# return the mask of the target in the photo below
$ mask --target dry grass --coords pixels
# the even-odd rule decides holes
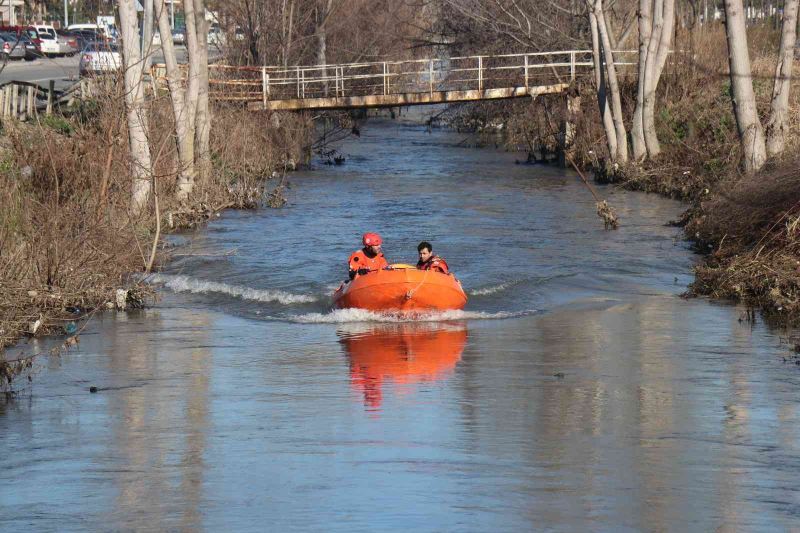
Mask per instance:
[[[130,212],[130,173],[121,83],[101,83],[94,97],[60,115],[22,123],[6,120],[0,140],[0,351],[24,335],[39,335],[61,331],[64,324],[115,302],[116,289],[138,287],[130,273],[144,270],[155,235],[155,212],[153,203],[137,217]],[[187,205],[175,201],[175,179],[178,167],[172,116],[166,92],[149,99],[150,140],[162,220],[173,222],[173,229],[193,225],[209,217],[216,210],[227,207],[252,208],[265,203],[264,180],[281,175],[298,162],[311,134],[311,123],[302,117],[294,115],[266,117],[231,107],[214,108],[211,136],[212,171],[207,179],[199,180]],[[9,380],[10,365],[0,367],[0,387]],[[140,287],[129,296],[139,304],[147,287]]]

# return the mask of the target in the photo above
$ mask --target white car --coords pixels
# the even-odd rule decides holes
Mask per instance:
[[[67,52],[62,50],[62,46],[57,37],[55,29],[51,26],[40,25],[42,26],[34,26],[40,40],[40,49],[42,54],[47,56],[48,55],[52,56],[59,55]]]
[[[110,43],[97,42],[93,42],[86,47],[82,52],[79,64],[79,71],[81,76],[90,76],[99,74],[116,72],[121,69],[122,61],[121,54],[118,45]]]

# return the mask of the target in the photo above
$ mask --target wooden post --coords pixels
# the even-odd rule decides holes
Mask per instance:
[[[46,114],[50,116],[53,112],[54,101],[55,85],[55,80],[49,80],[48,85],[47,101]]]
[[[576,74],[576,69],[575,52],[571,50],[570,55],[570,74],[571,80],[575,80]]]
[[[301,97],[305,99],[305,82],[304,77],[305,79],[305,70],[301,69],[300,73],[302,78],[301,85]]]
[[[529,59],[527,53],[524,57],[524,80],[526,91],[526,93],[529,88]]]
[[[266,108],[268,99],[267,95],[268,91],[268,80],[266,71],[266,67],[262,67],[261,71],[262,75],[262,102],[263,108]]]
[[[4,87],[4,99],[3,116],[6,117],[10,116],[11,112],[11,108],[12,88],[10,84]]]
[[[14,119],[18,118],[19,104],[19,86],[15,84],[12,84],[12,115]]]
[[[35,91],[34,87],[29,86],[27,89],[27,114],[28,118],[32,117],[35,113]]]
[[[434,61],[432,58],[429,63],[429,86],[431,97],[433,93],[433,85],[434,65]]]
[[[479,90],[482,91],[483,89],[483,67],[482,56],[478,56],[478,80]]]

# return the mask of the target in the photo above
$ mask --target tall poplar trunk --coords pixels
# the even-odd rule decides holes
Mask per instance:
[[[646,62],[648,55],[648,50],[652,29],[652,0],[640,0],[638,13],[639,41],[638,75],[636,105],[633,117],[631,133],[633,156],[635,160],[640,161],[646,159],[647,149],[644,134],[643,116],[645,85],[647,80],[646,69]]]
[[[603,61],[608,82],[608,89],[610,93],[611,113],[616,134],[617,148],[614,161],[624,163],[628,161],[627,134],[623,119],[620,90],[616,70],[615,61],[604,13],[602,0],[594,0],[594,9],[600,40]]]
[[[210,145],[210,134],[211,116],[209,106],[209,79],[208,56],[208,35],[209,25],[205,18],[205,0],[194,0],[198,41],[198,93],[196,114],[195,149],[197,169],[200,179],[205,180],[210,176],[211,170]]]
[[[317,26],[316,30],[317,50],[317,56],[316,60],[317,64],[321,66],[320,74],[323,79],[327,78],[327,26],[328,20],[332,12],[333,4],[333,0],[321,0],[321,5],[317,5]],[[328,96],[328,84],[326,80],[323,84],[323,90],[324,96]]]
[[[593,62],[598,104],[606,137],[609,156],[614,161],[617,151],[617,139],[608,99],[605,80],[600,42],[599,32],[594,11],[590,9],[589,12],[591,35],[592,36]]]
[[[747,37],[745,23],[745,17],[742,0],[725,0],[724,4],[726,18],[725,23],[728,48],[733,106],[743,153],[743,163],[744,171],[749,174],[756,172],[763,166],[766,160],[766,144],[763,128],[758,115],[752,81],[752,74],[747,42]]]
[[[143,66],[140,50],[138,23],[135,0],[117,0],[123,51],[125,102],[128,128],[132,186],[131,210],[135,213],[140,213],[147,203],[151,191],[152,165],[147,130],[147,119],[144,101]]]
[[[183,175],[179,176],[176,193],[178,201],[185,201],[192,192],[194,187],[196,174],[194,164],[195,157],[194,144],[196,125],[196,113],[198,100],[200,80],[200,66],[198,37],[194,2],[190,0],[184,0],[184,8],[186,31],[186,37],[188,57],[188,71],[183,115],[186,122],[187,133],[186,148],[191,154],[192,166]]]
[[[793,65],[793,57],[796,34],[798,14],[798,0],[786,0],[784,6],[780,48],[776,70],[772,95],[770,117],[766,128],[767,138],[767,153],[771,156],[778,155],[784,150],[786,133],[788,128],[787,120],[789,108],[789,98]]]
[[[661,12],[658,17],[659,29],[656,33],[656,19],[654,15],[653,31],[651,35],[651,42],[655,41],[654,46],[648,48],[648,62],[652,61],[652,67],[648,68],[645,85],[643,115],[642,120],[647,152],[649,157],[654,157],[660,154],[661,150],[655,127],[655,107],[658,84],[671,47],[675,28],[675,0],[656,0],[654,4],[654,12],[659,8]]]
[[[194,140],[191,136],[191,130],[186,116],[185,93],[181,71],[177,61],[171,33],[171,28],[165,0],[157,0],[156,13],[156,18],[159,30],[162,36],[162,49],[165,61],[167,78],[176,130],[176,143],[179,162],[178,177],[178,183],[191,183],[195,180],[192,176],[194,172],[193,145]]]
[[[152,62],[153,52],[154,54],[153,38],[154,34],[153,30],[154,22],[154,0],[143,0],[144,6],[143,28],[142,35],[142,54],[144,58],[144,72],[149,73]]]

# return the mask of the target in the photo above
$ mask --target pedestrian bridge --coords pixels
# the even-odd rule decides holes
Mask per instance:
[[[339,109],[389,107],[502,99],[562,93],[577,78],[591,75],[593,64],[591,50],[569,50],[564,51],[404,60],[286,67],[278,66],[248,66],[210,65],[209,95],[213,100],[245,103],[250,110],[268,110]],[[616,58],[618,65],[629,65]]]

